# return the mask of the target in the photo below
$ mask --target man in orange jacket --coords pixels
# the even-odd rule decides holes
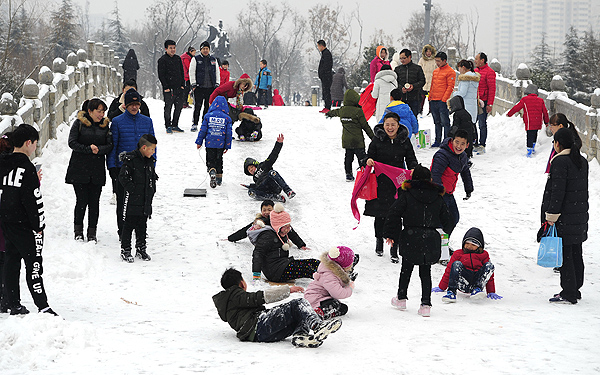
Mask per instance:
[[[438,68],[435,69],[432,76],[431,86],[429,94],[429,103],[430,111],[433,117],[435,126],[435,141],[431,147],[440,147],[441,141],[449,136],[450,126],[450,122],[449,111],[446,103],[453,91],[455,85],[456,73],[447,63],[447,55],[443,52],[438,52],[435,57],[435,61]],[[443,129],[443,139],[442,136],[442,127]]]

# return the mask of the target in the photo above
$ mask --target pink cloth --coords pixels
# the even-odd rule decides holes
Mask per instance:
[[[411,179],[412,171],[392,166],[374,161],[374,171],[377,177],[378,176],[383,173],[394,183],[396,189],[400,188],[405,180]],[[360,222],[360,214],[356,202],[360,191],[366,183],[372,168],[371,166],[366,166],[360,179],[355,184],[351,199],[351,209],[354,216],[358,221],[357,226]],[[397,192],[394,198],[397,199]],[[356,227],[352,229],[358,228]]]

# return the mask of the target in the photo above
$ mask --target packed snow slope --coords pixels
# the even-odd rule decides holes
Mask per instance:
[[[57,139],[49,142],[38,161],[43,164],[43,190],[47,219],[44,253],[44,281],[51,306],[62,318],[33,313],[23,316],[0,315],[0,374],[185,374],[192,373],[249,374],[316,373],[337,374],[590,374],[600,372],[600,348],[596,340],[600,329],[600,296],[598,288],[600,233],[600,189],[598,161],[590,162],[590,215],[589,240],[584,243],[585,279],[581,302],[574,306],[548,304],[548,298],[560,291],[558,274],[535,265],[541,200],[546,178],[544,172],[551,147],[550,139],[540,132],[536,157],[527,160],[524,127],[520,118],[490,117],[487,154],[475,156],[472,173],[475,187],[471,200],[465,201],[461,182],[455,193],[462,218],[449,242],[458,249],[465,231],[474,225],[482,229],[496,272],[496,290],[505,299],[474,301],[460,294],[456,304],[442,304],[440,294],[434,295],[431,318],[418,317],[420,286],[417,269],[412,275],[407,311],[398,311],[389,304],[397,289],[400,265],[390,263],[388,249],[383,259],[374,255],[373,219],[365,216],[356,230],[349,203],[353,184],[345,182],[340,119],[327,119],[313,107],[274,107],[257,112],[264,125],[264,139],[256,143],[233,142],[233,147],[224,157],[224,183],[204,198],[184,198],[184,188],[207,187],[204,148],[199,155],[194,143],[197,133],[190,133],[192,109],[185,109],[181,118],[184,134],[165,134],[161,101],[148,100],[158,139],[157,186],[153,216],[148,225],[150,262],[123,263],[119,256],[120,247],[116,232],[115,206],[109,204],[111,189],[108,184],[103,190],[97,244],[73,241],[73,212],[75,197],[72,187],[63,182],[71,152],[67,145],[69,125],[63,124],[57,129]],[[298,195],[286,205],[295,228],[311,250],[292,249],[294,257],[316,257],[334,245],[347,245],[361,255],[354,296],[345,301],[350,307],[341,330],[328,338],[320,349],[297,349],[288,341],[269,344],[239,342],[230,326],[219,319],[211,297],[221,289],[219,282],[222,272],[230,265],[241,270],[247,281],[251,280],[251,244],[246,240],[234,244],[223,239],[252,220],[261,202],[250,200],[241,184],[252,180],[243,173],[243,160],[250,156],[262,161],[269,155],[278,133],[285,134],[284,146],[275,167]],[[429,167],[435,149],[416,150],[419,162]],[[21,284],[22,303],[31,310],[35,308],[23,278]],[[442,265],[432,267],[433,285],[437,285],[443,273]],[[434,129],[430,115],[419,119],[422,129]],[[262,283],[249,285],[251,290],[271,287]]]

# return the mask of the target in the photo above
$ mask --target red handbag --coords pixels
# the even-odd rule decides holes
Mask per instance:
[[[377,198],[377,181],[375,173],[369,173],[366,183],[361,188],[358,193],[358,198],[366,200],[372,200]],[[357,184],[361,179],[361,177],[365,171],[362,167],[357,173],[355,181],[355,189]]]

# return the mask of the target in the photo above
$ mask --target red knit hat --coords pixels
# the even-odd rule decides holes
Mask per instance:
[[[289,214],[285,211],[284,206],[280,203],[276,203],[273,209],[270,213],[270,222],[271,226],[283,244],[284,244],[282,248],[285,250],[289,250],[289,244],[285,241],[279,236],[279,232],[282,227],[288,224],[291,224],[291,218]]]
[[[250,79],[250,76],[247,74],[245,73],[241,75],[240,78],[246,78]]]
[[[343,246],[332,247],[328,252],[328,259],[329,259],[339,264],[341,268],[346,268],[352,265],[354,260],[354,254],[353,250],[347,247]]]

